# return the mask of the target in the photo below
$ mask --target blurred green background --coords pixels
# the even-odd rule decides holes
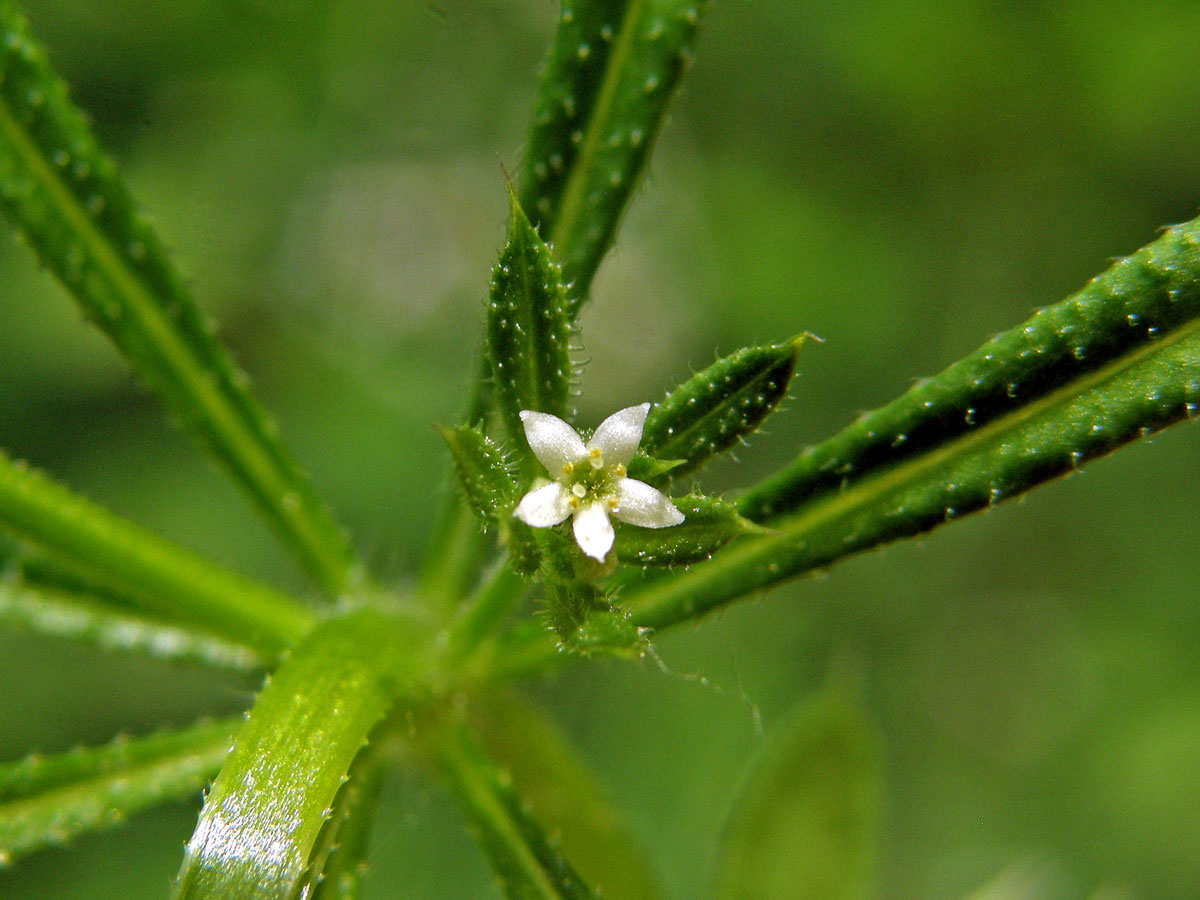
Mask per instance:
[[[805,347],[792,399],[763,436],[705,479],[712,490],[743,485],[1067,292],[1199,206],[1200,5],[1178,2],[1049,2],[715,3],[692,72],[585,315],[584,423],[661,391],[720,352],[810,329],[826,341]],[[830,678],[851,686],[881,736],[886,786],[876,874],[879,898],[962,899],[1005,873],[1033,873],[1004,898],[1196,898],[1200,893],[1200,434],[1181,426],[1015,502],[920,540],[852,560],[661,639],[664,665],[595,664],[533,690],[577,740],[653,854],[669,898],[703,898],[721,821],[766,730]],[[270,407],[289,441],[377,567],[400,584],[419,560],[445,458],[431,423],[456,417],[483,319],[481,296],[505,228],[502,165],[516,169],[537,69],[558,12],[552,0],[431,0],[415,3],[93,0],[87,4],[29,0],[33,26]],[[7,240],[0,252],[0,444],[120,512],[239,569],[302,592],[306,585],[237,492],[179,435],[24,247]],[[0,630],[0,759],[244,708],[255,685]],[[198,807],[172,807],[0,873],[0,897],[164,897]],[[435,785],[400,775],[387,788],[368,898],[498,897],[461,820]]]

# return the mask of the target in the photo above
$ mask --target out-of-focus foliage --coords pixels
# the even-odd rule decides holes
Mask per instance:
[[[1194,47],[1200,10],[1169,2],[1045,4],[764,2],[714,5],[686,85],[614,252],[597,277],[587,320],[583,419],[658,396],[680,373],[739,347],[809,330],[826,340],[802,354],[792,396],[734,479],[725,461],[703,474],[706,490],[750,482],[924,375],[933,373],[1146,242],[1160,224],[1192,217],[1200,201],[1200,136],[1189,114],[1200,102]],[[1087,898],[1101,886],[1177,900],[1200,891],[1200,535],[1196,429],[1179,428],[1014,504],[909,545],[865,556],[660,642],[664,668],[604,666],[573,672],[543,691],[652,852],[668,897],[701,897],[724,811],[759,743],[753,712],[772,724],[834,669],[851,673],[881,739],[886,797],[875,873],[880,897],[963,898],[1016,866],[1052,872],[1057,896]],[[449,463],[432,423],[456,416],[482,325],[488,270],[504,237],[507,199],[498,159],[514,170],[555,8],[548,0],[354,4],[30,0],[32,24],[153,218],[305,466],[369,554],[390,571],[411,570],[427,531],[417,527]],[[121,513],[252,574],[295,589],[302,581],[240,497],[174,430],[22,246],[0,252],[0,444]],[[0,631],[7,676],[0,697],[0,759],[155,728],[167,716],[239,710],[253,685]],[[0,896],[165,896],[193,810],[173,810],[0,873]],[[408,896],[484,895],[490,878],[462,826],[431,787],[387,785],[366,897],[381,896],[401,871]]]

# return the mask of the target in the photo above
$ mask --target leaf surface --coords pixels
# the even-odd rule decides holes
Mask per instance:
[[[575,311],[586,296],[594,273],[612,242],[622,213],[639,178],[683,72],[690,64],[692,42],[708,0],[563,0],[558,31],[541,80],[521,174],[521,202],[563,266],[565,280],[571,285]]]
[[[573,366],[570,355],[571,332],[567,312],[567,298],[559,265],[552,260],[548,248],[530,223],[510,187],[510,223],[507,241],[492,275],[487,311],[488,354],[492,364],[493,396],[513,447],[526,463],[526,474],[536,470],[536,462],[529,450],[519,412],[531,410],[568,419]]]
[[[640,450],[654,457],[681,461],[654,480],[658,482],[671,480],[694,471],[716,455],[730,448],[756,430],[784,397],[794,374],[798,351],[808,336],[801,336],[789,342],[745,348],[716,361],[668,393],[665,398],[653,407],[646,421]]]

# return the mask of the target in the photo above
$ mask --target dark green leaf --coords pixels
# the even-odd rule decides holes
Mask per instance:
[[[113,827],[134,813],[165,802],[199,795],[224,760],[239,721],[225,720],[135,739],[122,738],[107,746],[78,749],[51,756],[31,756],[20,762],[0,765],[0,869],[16,858],[47,845],[62,844],[79,834]]]
[[[880,796],[880,764],[874,738],[858,710],[836,696],[822,696],[802,707],[774,732],[751,772],[726,825],[717,864],[715,897],[719,900],[860,900],[870,895]]]
[[[707,0],[564,0],[557,36],[543,74],[521,174],[521,200],[562,263],[565,278],[572,287],[575,309],[586,296],[594,273],[613,240],[619,219],[637,182],[681,76],[690,63],[692,42]]]
[[[523,410],[533,410],[568,419],[573,366],[570,356],[571,329],[567,316],[567,300],[559,265],[552,260],[546,246],[530,224],[510,186],[510,226],[507,243],[492,274],[487,315],[488,351],[492,363],[493,393],[511,441],[528,462],[527,471],[534,471],[534,461],[529,451],[519,413]]]
[[[719,360],[681,384],[651,409],[644,427],[641,449],[650,456],[683,460],[682,464],[671,468],[661,480],[673,479],[689,473],[756,430],[784,397],[794,373],[798,350],[809,336],[803,335],[786,343],[745,348]]]
[[[84,118],[68,98],[66,86],[51,68],[43,50],[28,34],[25,21],[7,2],[0,7],[0,200],[48,269],[61,280],[87,314],[115,343],[145,384],[155,391],[187,430],[224,465],[253,498],[286,543],[331,592],[338,593],[354,583],[360,574],[345,536],[278,439],[275,426],[249,392],[246,378],[213,336],[212,327],[195,304],[158,237],[137,210],[111,159],[101,152]]]
[[[1112,267],[1077,294],[985,344],[980,350],[824,443],[801,454],[791,466],[751,491],[742,502],[742,514],[768,523],[775,534],[744,541],[678,578],[658,581],[626,596],[637,623],[657,628],[695,616],[738,597],[888,541],[910,536],[1019,494],[1158,429],[1195,416],[1200,408],[1200,220],[1171,228],[1155,242]]]
[[[619,562],[649,566],[664,566],[685,565],[705,560],[735,537],[749,533],[763,533],[764,529],[740,515],[735,505],[722,499],[693,494],[671,500],[685,516],[683,523],[666,528],[654,529],[622,525],[617,528],[614,548]]]
[[[668,476],[672,471],[686,464],[687,460],[677,459],[654,459],[639,450],[630,462],[628,469],[628,476],[637,480],[652,484],[661,483],[665,480],[663,476]]]
[[[518,487],[513,470],[505,455],[495,443],[476,428],[464,425],[438,429],[450,449],[461,488],[469,506],[478,518],[491,528],[507,525],[518,497]]]

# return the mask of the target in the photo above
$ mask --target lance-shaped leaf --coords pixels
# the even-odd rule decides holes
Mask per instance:
[[[657,582],[627,599],[639,624],[661,627],[884,542],[910,536],[1017,495],[1153,431],[1196,415],[1200,405],[1200,222],[1170,227],[1158,240],[1120,262],[1067,300],[1043,310],[1024,324],[991,340],[977,351],[826,442],[802,454],[795,463],[751,491],[742,501],[742,514],[768,522],[776,534],[745,541],[677,579]]]
[[[532,471],[537,462],[530,455],[519,413],[523,410],[534,410],[567,419],[573,370],[570,354],[571,329],[567,315],[567,299],[559,265],[552,260],[546,246],[528,220],[510,186],[510,224],[507,243],[492,274],[487,313],[488,352],[492,363],[493,394],[511,441],[529,464],[526,468]]]
[[[489,759],[464,727],[451,725],[443,728],[435,749],[445,781],[473,825],[477,838],[497,873],[508,900],[598,900],[598,896],[584,881],[551,841],[541,826],[529,813],[513,788],[512,778]]]
[[[1041,312],[827,441],[802,453],[792,465],[747,493],[741,504],[742,514],[770,526],[772,534],[747,537],[686,572],[631,587],[621,597],[638,625],[661,630],[764,588],[889,541],[911,536],[1020,494],[1133,440],[1200,413],[1200,219],[1167,229],[1159,239],[1115,265],[1076,294]],[[506,672],[536,670],[557,655],[553,643],[526,631],[504,646]]]
[[[641,172],[681,76],[690,63],[692,43],[706,0],[563,0],[558,32],[542,77],[521,174],[521,202],[553,248],[573,292],[575,310],[587,294],[594,273],[613,239],[619,219]]]
[[[252,580],[238,576],[79,497],[33,469],[0,453],[0,526],[80,570],[85,577],[135,599],[143,607],[178,623],[195,623],[217,635],[242,643],[268,656],[273,656],[305,634],[316,620],[313,614],[294,600]]]
[[[654,406],[646,419],[641,448],[652,457],[683,461],[663,474],[669,480],[689,473],[756,430],[784,397],[794,374],[798,350],[809,336],[803,335],[785,343],[745,348],[719,360],[693,376],[670,392],[665,399]]]
[[[212,335],[212,328],[194,302],[158,237],[135,207],[110,158],[101,152],[82,115],[68,99],[66,86],[51,69],[44,52],[29,36],[24,19],[5,1],[0,8],[0,200],[44,265],[61,280],[85,312],[118,347],[143,382],[160,396],[173,416],[228,469],[307,568],[332,592],[340,592],[357,581],[358,571],[344,533],[317,499],[307,479],[281,445],[274,425],[248,391],[246,378]]]
[[[106,596],[86,594],[14,579],[0,583],[0,625],[17,627],[47,635],[93,644],[103,649],[135,653],[175,662],[196,663],[213,668],[244,672],[260,670],[264,664],[263,658],[249,647],[229,642],[190,627],[184,628],[169,624],[135,608],[115,606]]]
[[[804,705],[775,731],[751,771],[725,827],[716,870],[716,900],[864,900],[869,897],[879,815],[880,765],[875,738],[858,710],[837,695],[820,696]]]
[[[259,696],[206,801],[196,829],[188,845],[173,895],[180,900],[288,900],[307,882],[322,831],[351,766],[374,728],[398,698],[413,700],[414,642],[419,636],[410,623],[369,610],[361,610],[322,624],[283,661]]]
[[[450,451],[463,495],[474,514],[490,528],[497,528],[508,523],[519,494],[519,488],[512,467],[503,451],[489,438],[476,428],[463,426],[438,428]]]
[[[110,828],[135,813],[168,801],[197,796],[222,764],[240,720],[223,720],[135,739],[122,738],[105,747],[82,748],[50,756],[32,756],[18,762],[0,765],[0,869],[18,857],[45,846],[61,844],[82,833]]]
[[[765,533],[766,529],[741,516],[736,505],[723,499],[693,494],[672,499],[672,503],[684,514],[683,522],[670,528],[658,529],[618,527],[614,547],[619,562],[648,566],[664,566],[687,565],[709,559],[716,551],[738,536],[750,533]]]
[[[652,865],[593,771],[564,733],[535,707],[514,693],[490,694],[471,711],[479,739],[486,752],[511,776],[513,790],[528,803],[533,815],[550,832],[558,836],[561,850],[605,900],[655,900],[659,895]]]
[[[462,493],[473,513],[490,529],[498,531],[502,543],[508,551],[513,571],[525,575],[533,575],[539,564],[539,554],[531,529],[511,515],[519,495],[514,468],[500,448],[477,428],[463,425],[439,430],[450,449]]]

